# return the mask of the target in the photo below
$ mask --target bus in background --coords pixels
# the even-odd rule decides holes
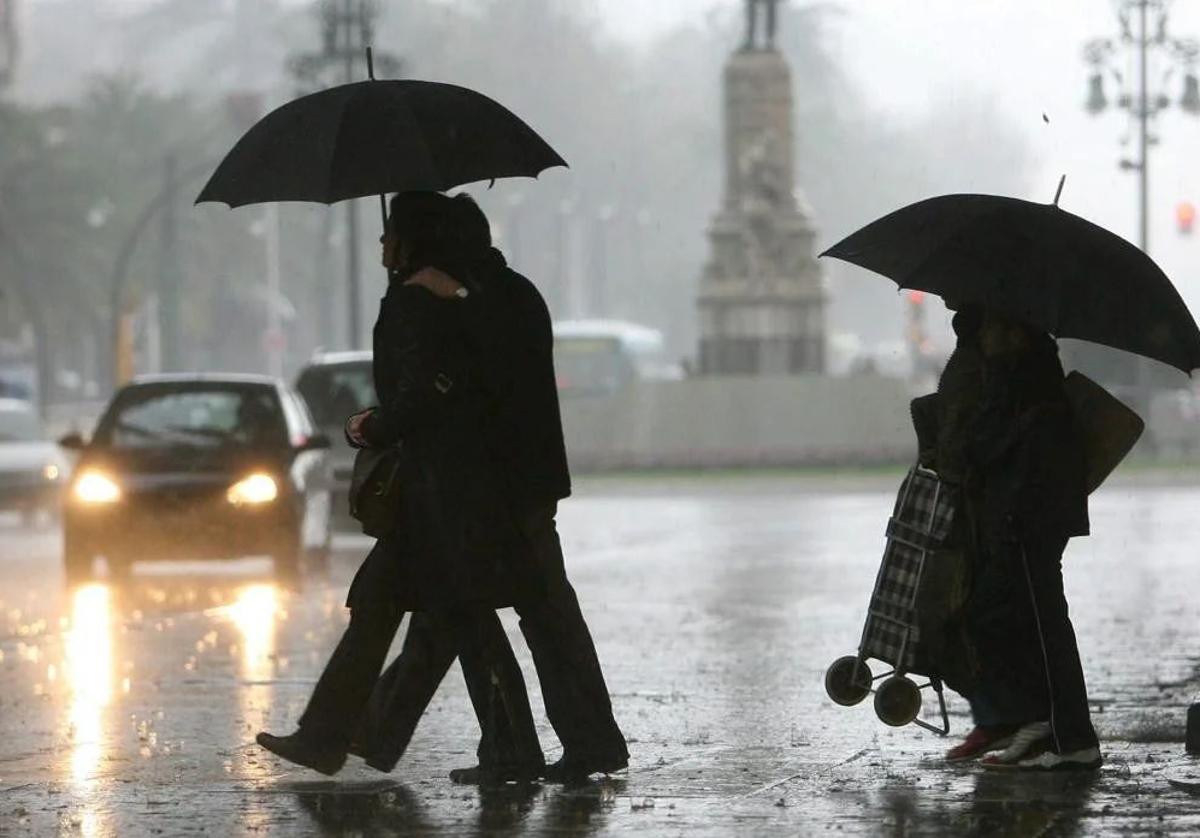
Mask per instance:
[[[613,395],[640,380],[678,380],[684,377],[680,364],[666,362],[663,333],[659,330],[626,321],[590,319],[557,321],[553,324],[554,340],[554,361],[560,395],[565,398]]]

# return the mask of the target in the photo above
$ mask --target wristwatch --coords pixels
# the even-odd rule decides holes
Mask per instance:
[[[454,291],[454,296],[460,299],[466,299],[469,295],[469,290],[465,286],[461,286]]]

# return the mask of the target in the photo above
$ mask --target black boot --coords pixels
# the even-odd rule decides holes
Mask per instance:
[[[453,783],[465,785],[497,785],[511,782],[526,783],[533,782],[539,779],[545,770],[544,764],[520,764],[506,763],[497,765],[478,765],[468,768],[452,769],[449,776]]]
[[[303,736],[299,730],[291,735],[280,737],[264,732],[257,733],[256,741],[261,747],[288,761],[311,769],[328,776],[336,774],[345,763],[346,754],[343,749],[317,745]]]
[[[364,746],[358,742],[352,741],[348,749],[348,754],[361,758],[370,767],[384,773],[390,773],[398,763],[400,757],[371,752]]]
[[[628,768],[628,756],[619,754],[575,756],[564,754],[560,759],[546,767],[544,777],[548,782],[561,783],[575,783],[584,781],[593,774],[609,774]]]

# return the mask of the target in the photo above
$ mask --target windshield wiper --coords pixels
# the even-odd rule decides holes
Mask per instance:
[[[224,431],[213,428],[193,427],[174,425],[167,425],[165,429],[175,432],[208,438],[221,440],[229,438],[230,434],[228,431]]]
[[[162,433],[142,426],[118,420],[115,424],[116,429],[126,432],[132,433],[150,439],[162,439]]]

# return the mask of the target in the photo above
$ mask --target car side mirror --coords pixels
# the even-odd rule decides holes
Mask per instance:
[[[332,443],[330,437],[323,433],[314,433],[305,440],[298,448],[300,450],[326,450],[332,448]]]
[[[77,432],[70,432],[59,439],[57,443],[63,449],[75,451],[80,451],[86,447],[86,442],[81,434]]]

